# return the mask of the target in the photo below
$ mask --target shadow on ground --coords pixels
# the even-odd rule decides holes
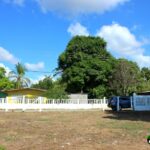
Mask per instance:
[[[150,111],[140,111],[140,112],[129,110],[125,110],[117,112],[115,112],[111,110],[106,110],[105,113],[107,115],[102,118],[114,119],[119,120],[123,120],[138,121],[145,121],[150,122]]]

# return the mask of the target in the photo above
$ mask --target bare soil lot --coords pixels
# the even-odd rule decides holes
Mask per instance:
[[[150,112],[139,112],[123,111],[119,113],[114,113],[111,111],[102,112],[102,111],[97,110],[95,111],[64,111],[38,112],[6,112],[8,113],[0,112],[0,145],[6,146],[6,150],[110,150],[150,150],[150,145],[146,143],[146,137],[149,133],[150,136]]]

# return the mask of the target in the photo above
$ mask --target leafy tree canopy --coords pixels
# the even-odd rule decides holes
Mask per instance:
[[[28,87],[30,83],[30,78],[29,80],[26,76],[25,78],[25,73],[27,70],[23,64],[19,63],[18,62],[15,66],[15,71],[11,71],[9,74],[9,78],[11,78],[15,84],[15,87],[18,89],[24,87]]]
[[[51,99],[64,99],[68,97],[66,91],[65,92],[66,86],[66,84],[62,83],[61,79],[60,78],[55,81],[49,76],[47,76],[42,80],[40,80],[37,84],[33,84],[31,87],[40,89],[44,89],[48,91],[42,96],[44,96]]]
[[[1,67],[0,68],[0,90],[3,90],[10,89],[14,87],[14,83],[9,80],[7,76],[6,78],[6,72],[5,68]]]
[[[140,70],[138,66],[135,62],[129,61],[125,59],[118,59],[111,77],[110,80],[109,85],[110,83],[110,88],[112,89],[113,93],[113,94],[120,95],[128,95],[129,93],[137,90],[137,87],[139,83],[140,79]]]
[[[144,66],[141,70],[141,76],[145,81],[149,81],[150,79],[150,69],[145,67]]]
[[[106,43],[102,38],[98,37],[93,37],[77,36],[72,38],[70,42],[68,44],[65,51],[59,56],[58,62],[58,66],[57,70],[62,71],[62,80],[67,83],[67,91],[72,93],[81,92],[89,93],[93,89],[97,87],[100,88],[99,86],[105,87],[106,84],[107,86],[108,81],[108,77],[109,77],[112,71],[113,66],[115,62],[115,60],[111,55],[106,49]],[[107,90],[101,90],[104,92]]]
[[[50,76],[46,76],[43,80],[41,80],[36,84],[34,84],[30,87],[36,88],[48,90],[48,89],[52,88],[53,84],[53,81],[51,77]]]
[[[6,72],[5,68],[1,67],[0,68],[0,78],[4,78],[6,73]]]
[[[64,99],[68,98],[68,95],[66,91],[65,92],[66,86],[66,84],[64,84],[60,81],[62,80],[57,79],[59,80],[53,82],[53,86],[49,89],[47,91],[44,95],[45,96],[48,98],[53,99]]]
[[[137,91],[140,92],[146,91],[150,91],[150,69],[146,67],[143,67],[141,70],[140,82],[137,88]]]

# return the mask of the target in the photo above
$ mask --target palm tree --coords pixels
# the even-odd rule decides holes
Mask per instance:
[[[24,87],[28,87],[28,86],[30,83],[30,79],[29,79],[25,77],[24,78],[25,73],[27,70],[24,65],[18,62],[15,66],[15,71],[11,71],[9,74],[9,76],[15,83],[17,89],[23,88]]]

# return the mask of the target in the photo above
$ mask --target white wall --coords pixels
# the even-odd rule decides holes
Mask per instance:
[[[11,103],[11,104],[7,102],[7,98],[5,99],[1,99],[0,102],[0,109],[2,109],[6,111],[11,110],[15,110],[19,109],[24,110],[28,110],[32,109],[33,110],[37,110],[41,111],[45,109],[47,110],[48,108],[49,110],[54,109],[74,110],[83,109],[100,109],[104,110],[108,108],[107,106],[107,102],[105,98],[103,99],[88,100],[88,101],[92,101],[92,103],[81,103],[80,104],[80,100],[75,100],[78,102],[76,103],[72,103],[72,100],[68,101],[61,101],[61,104],[59,100],[51,100],[47,102],[49,103],[43,103],[42,100],[44,100],[40,97],[37,99],[39,100],[38,103],[24,103],[24,100],[20,101],[22,102],[19,101],[19,103]],[[81,101],[82,102],[82,99]]]

